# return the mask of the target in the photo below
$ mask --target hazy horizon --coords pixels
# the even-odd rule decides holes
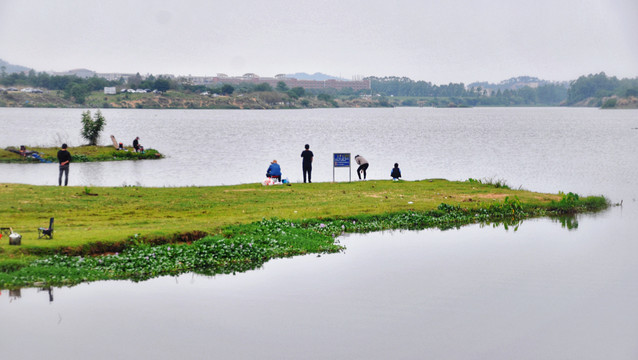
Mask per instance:
[[[289,76],[304,75],[296,77],[299,79],[308,79],[317,77],[324,78],[335,78],[341,80],[349,80],[351,79],[340,78],[331,74],[327,74],[319,72],[310,73],[304,72],[295,72],[297,73],[284,72],[283,74]],[[58,73],[62,74],[79,70],[85,70],[94,71],[89,68],[72,68],[74,69],[60,70],[47,70],[31,69],[37,72]],[[527,75],[518,75],[507,79],[503,79],[495,82],[488,82],[491,84],[497,85],[503,82],[505,82],[513,78],[527,77]],[[155,74],[144,72],[136,72],[143,76],[151,75],[156,76],[168,75],[181,76],[185,76],[182,74]],[[550,79],[537,79],[541,81],[560,82]],[[244,75],[242,74],[224,74],[231,77]],[[274,76],[256,74],[263,78],[273,77]],[[384,76],[378,76],[374,74],[370,74],[369,77],[378,77],[382,78]],[[23,66],[20,64],[15,64],[11,63],[8,65],[17,66]],[[417,79],[410,79],[417,81],[427,81],[429,80]],[[124,72],[112,71],[107,73],[122,73]],[[388,76],[405,77],[401,75],[390,75]],[[482,83],[486,81],[471,82],[474,83]],[[196,74],[192,74],[192,76],[201,76]],[[612,74],[606,74],[609,76],[616,76]],[[0,61],[7,61],[1,58]],[[575,78],[570,80],[576,80]]]
[[[550,1],[454,0],[419,3],[403,0],[395,2],[347,0],[336,2],[272,0],[268,2],[250,1],[238,3],[190,0],[177,3],[164,0],[148,3],[117,0],[107,2],[92,0],[84,1],[0,0],[0,58],[12,64],[25,66],[38,71],[63,71],[84,68],[101,73],[138,73],[208,76],[223,73],[233,76],[251,72],[267,78],[282,73],[321,73],[348,79],[354,76],[403,76],[436,84],[485,82],[496,83],[513,77],[528,76],[550,81],[566,81],[601,72],[621,78],[638,77],[638,2],[631,0]]]

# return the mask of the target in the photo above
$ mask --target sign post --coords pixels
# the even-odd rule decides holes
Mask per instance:
[[[340,167],[348,167],[349,169],[349,182],[351,182],[351,154],[349,153],[334,153],[333,156],[333,182],[335,182],[335,168]]]

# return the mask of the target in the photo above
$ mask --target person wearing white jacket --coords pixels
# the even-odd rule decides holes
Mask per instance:
[[[355,159],[356,163],[360,166],[357,169],[357,174],[359,178],[360,181],[361,179],[361,173],[363,173],[363,178],[365,181],[366,177],[366,171],[369,166],[369,164],[367,160],[361,156],[356,154]]]

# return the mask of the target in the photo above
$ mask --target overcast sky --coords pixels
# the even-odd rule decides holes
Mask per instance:
[[[40,71],[63,71],[83,67],[99,72],[116,72],[211,76],[221,72],[233,76],[251,72],[263,76],[273,76],[280,73],[319,72],[351,79],[354,75],[403,76],[436,83],[487,81],[496,82],[516,76],[528,75],[548,80],[572,80],[581,75],[603,72],[622,78],[638,76],[638,0],[339,0],[333,1],[307,0],[169,0],[138,1],[130,0],[0,0],[0,59]]]

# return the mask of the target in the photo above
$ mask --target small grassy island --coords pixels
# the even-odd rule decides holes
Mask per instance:
[[[87,141],[87,145],[66,148],[71,157],[70,162],[92,162],[126,160],[158,159],[163,157],[156,149],[145,149],[138,144],[125,147],[123,143],[117,143],[115,137],[111,135],[113,146],[98,146],[97,142],[103,129],[106,124],[106,119],[98,109],[93,116],[89,110],[82,113],[81,122],[82,126],[80,132],[83,138]],[[43,162],[50,163],[58,161],[57,156],[60,148],[56,147],[28,147],[24,145],[17,146],[10,146],[0,151],[0,163],[24,163]],[[65,149],[68,144],[61,144]],[[133,142],[136,143],[139,137]]]
[[[608,201],[603,196],[583,197],[571,193],[547,194],[509,188],[472,179],[462,182],[435,179],[418,181],[373,181],[346,183],[319,183],[264,187],[260,184],[205,187],[158,188],[126,187],[67,187],[0,184],[0,228],[11,228],[22,236],[21,246],[10,245],[6,229],[0,241],[0,288],[72,285],[82,282],[109,279],[145,280],[152,277],[190,272],[205,274],[229,273],[254,268],[273,258],[312,253],[329,253],[343,250],[334,238],[345,232],[365,232],[392,229],[452,228],[471,223],[498,223],[508,226],[515,225],[525,218],[595,211],[609,207]],[[48,227],[50,217],[55,218],[53,238],[38,238],[38,227]]]
[[[144,152],[136,152],[132,150],[132,146],[124,150],[118,150],[111,146],[93,146],[85,145],[76,147],[69,147],[68,150],[72,155],[72,162],[92,162],[107,161],[130,160],[159,159],[164,156],[154,149],[145,149]],[[20,147],[8,147],[4,149],[0,149],[0,163],[26,163],[49,162],[57,162],[57,152],[60,148],[52,147],[26,147],[24,154],[20,154]]]

